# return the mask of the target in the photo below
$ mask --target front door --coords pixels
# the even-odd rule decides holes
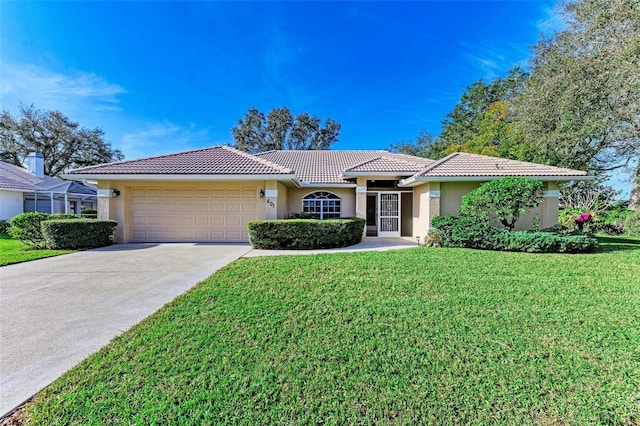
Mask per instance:
[[[378,237],[400,237],[400,192],[379,192],[378,201],[379,199],[378,210],[379,214],[378,219]]]

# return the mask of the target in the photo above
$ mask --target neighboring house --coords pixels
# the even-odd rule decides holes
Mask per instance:
[[[83,208],[97,208],[96,189],[74,181],[70,181],[44,175],[44,166],[42,154],[34,153],[27,158],[27,169],[0,161],[0,220],[7,220],[16,215],[24,212],[67,213],[80,214]]]
[[[258,219],[285,218],[293,213],[308,212],[323,218],[359,216],[367,219],[366,235],[382,237],[417,236],[424,237],[434,216],[457,212],[461,204],[461,197],[489,180],[506,176],[520,176],[538,179],[545,183],[545,201],[520,221],[521,226],[530,227],[536,214],[542,228],[557,224],[559,185],[570,181],[591,179],[585,172],[511,160],[457,152],[439,161],[384,151],[273,151],[251,155],[226,146],[220,146],[161,156],[92,166],[70,171],[66,178],[98,180],[98,217],[114,219],[118,222],[117,242],[247,242],[247,222]]]

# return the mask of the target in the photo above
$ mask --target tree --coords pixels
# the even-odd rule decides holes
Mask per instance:
[[[451,144],[447,149],[447,153],[458,152],[465,152],[498,157],[516,159],[523,159],[526,155],[527,147],[524,143],[523,136],[514,124],[514,112],[512,104],[507,101],[497,101],[488,105],[483,117],[478,125],[477,134],[472,138],[461,144]]]
[[[462,197],[462,205],[459,212],[459,216],[476,216],[486,214],[496,219],[510,231],[514,228],[519,216],[542,202],[544,186],[540,181],[526,178],[512,177],[507,177],[490,181]]]
[[[56,176],[70,169],[124,159],[122,152],[112,148],[110,143],[104,141],[104,132],[99,128],[91,129],[81,128],[78,123],[72,121],[59,111],[43,111],[31,106],[27,108],[20,106],[20,117],[13,117],[8,111],[3,111],[0,117],[0,159],[11,164],[21,166],[30,152],[39,152],[43,154],[44,160],[44,174],[50,176]]]
[[[443,122],[443,127],[437,143],[440,149],[440,157],[459,150],[467,143],[482,133],[480,127],[490,107],[498,102],[505,102],[504,106],[523,91],[525,82],[528,77],[527,73],[516,67],[504,78],[501,77],[487,84],[481,79],[468,86],[458,103]]]
[[[414,141],[409,141],[395,142],[390,144],[387,149],[391,152],[415,156],[427,158],[433,158],[437,156],[437,146],[435,145],[436,141],[433,135],[429,134],[423,129]]]
[[[530,160],[548,164],[586,170],[599,174],[627,167],[640,158],[640,3],[635,0],[581,0],[562,4],[559,9],[567,27],[550,38],[542,38],[535,47],[531,65],[532,70],[524,93],[516,101],[518,125],[532,147]],[[640,183],[637,170],[630,208],[637,208],[640,201]]]
[[[250,109],[243,119],[238,120],[237,125],[232,128],[236,148],[249,153],[254,153],[275,150],[323,150],[330,149],[331,145],[337,141],[341,125],[335,121],[328,118],[322,127],[320,119],[307,113],[303,113],[294,117],[287,107],[273,109],[266,115],[254,108]]]

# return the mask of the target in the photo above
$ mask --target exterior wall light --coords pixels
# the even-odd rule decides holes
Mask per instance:
[[[114,189],[112,193],[112,197],[115,198],[119,197],[120,195],[120,191],[118,189]]]
[[[260,198],[264,198],[265,196],[265,191],[264,189],[260,189],[259,196]]]

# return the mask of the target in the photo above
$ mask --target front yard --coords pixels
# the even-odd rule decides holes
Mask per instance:
[[[389,252],[243,259],[229,265],[77,366],[36,397],[26,410],[35,424],[382,424],[638,424],[640,420],[640,240],[607,239],[602,253],[586,255],[539,255],[452,249],[411,249]]]
[[[20,241],[11,238],[5,234],[0,234],[0,266],[28,261],[43,258],[50,257],[73,252],[72,250],[39,250],[33,249]]]

